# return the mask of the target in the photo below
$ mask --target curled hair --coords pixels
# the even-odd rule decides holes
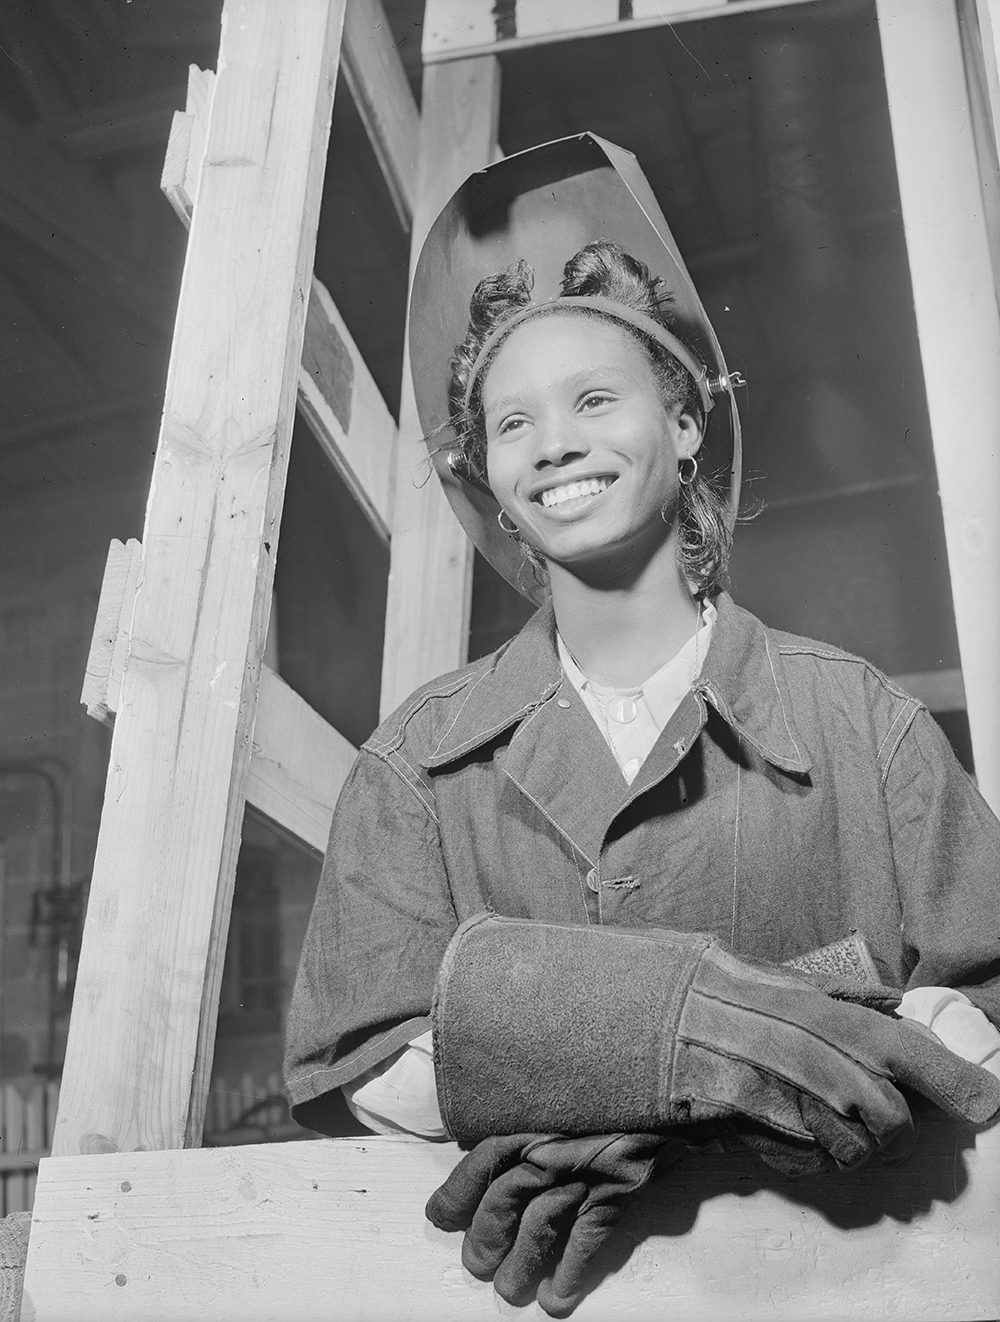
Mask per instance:
[[[470,319],[467,331],[452,360],[448,395],[450,416],[467,472],[476,479],[486,480],[486,434],[481,395],[490,364],[506,340],[502,333],[493,344],[489,358],[481,366],[467,405],[465,400],[474,365],[486,340],[505,320],[530,303],[535,273],[522,258],[478,283],[470,304]],[[677,517],[679,564],[696,597],[714,597],[726,584],[731,535],[726,497],[717,480],[699,468],[692,483],[679,486]],[[673,296],[659,277],[652,276],[647,266],[611,241],[602,240],[586,245],[565,264],[561,286],[562,296],[600,296],[646,315],[676,334],[672,321]],[[664,408],[706,420],[693,376],[657,339],[599,309],[577,309],[583,315],[597,317],[629,334],[647,355]],[[538,556],[522,544],[527,557],[537,564]],[[550,311],[559,311],[556,301]]]

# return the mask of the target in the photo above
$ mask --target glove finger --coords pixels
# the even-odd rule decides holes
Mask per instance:
[[[425,1208],[426,1217],[442,1230],[453,1231],[468,1228],[483,1196],[495,1179],[520,1162],[523,1147],[539,1136],[535,1134],[518,1134],[488,1138],[482,1141],[458,1163],[447,1179],[431,1196]]]
[[[730,1129],[737,1136],[739,1143],[754,1152],[764,1163],[786,1175],[796,1177],[819,1173],[828,1170],[831,1164],[829,1154],[815,1141],[806,1141],[768,1131],[745,1128],[734,1123]]]
[[[528,1302],[552,1254],[565,1232],[566,1226],[586,1197],[589,1188],[583,1181],[554,1185],[533,1198],[523,1214],[513,1247],[495,1273],[493,1281],[495,1291],[509,1303],[517,1305]]]
[[[876,1150],[885,1162],[903,1161],[911,1154],[915,1141],[915,1133],[911,1116],[902,1098],[895,1089],[890,1089],[902,1105],[901,1109],[892,1106],[886,1114],[876,1137],[865,1123],[840,1114],[809,1094],[802,1095],[800,1107],[804,1122],[821,1147],[841,1169],[851,1169],[861,1164]]]
[[[551,1316],[561,1318],[568,1316],[576,1307],[588,1291],[589,1285],[587,1279],[595,1257],[613,1232],[624,1213],[627,1201],[627,1194],[620,1201],[596,1204],[581,1212],[571,1229],[566,1244],[552,1277],[541,1282],[537,1294],[538,1304]]]
[[[1000,1081],[988,1071],[957,1056],[932,1035],[919,1031],[918,1027],[904,1020],[885,1025],[895,1033],[898,1046],[890,1061],[896,1079],[929,1099],[954,1117],[978,1125],[989,1123],[1000,1110]]]
[[[462,1260],[467,1269],[479,1279],[489,1280],[514,1248],[525,1212],[541,1194],[556,1183],[556,1174],[527,1163],[522,1163],[494,1181],[483,1196],[466,1233],[462,1250]]]
[[[561,1174],[564,1179],[580,1174],[592,1186],[606,1178],[611,1188],[634,1189],[640,1187],[649,1177],[655,1163],[673,1164],[687,1154],[689,1148],[683,1143],[670,1139],[662,1133],[644,1133],[628,1134],[615,1133],[603,1135],[555,1139],[542,1137],[524,1148],[523,1157],[534,1164]],[[600,1194],[591,1194],[599,1200]]]

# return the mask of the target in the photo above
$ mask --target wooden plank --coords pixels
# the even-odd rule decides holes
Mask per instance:
[[[415,197],[419,115],[381,0],[349,0],[345,18],[343,48],[343,73],[381,169],[389,192],[404,230],[410,230]]]
[[[141,543],[132,538],[126,544],[114,539],[110,543],[81,696],[81,701],[90,716],[104,724],[112,726],[118,706],[127,650],[131,612],[140,570]]]
[[[227,0],[208,139],[183,275],[164,411],[143,537],[143,571],[135,600],[70,1028],[53,1150],[62,1153],[172,1147],[199,1142],[213,1049],[218,996],[242,819],[261,653],[264,642],[343,16],[343,0],[299,0],[289,7],[264,0]]]
[[[197,196],[207,137],[212,98],[215,82],[215,72],[190,65],[189,71],[185,112],[175,112],[169,135],[160,186],[184,225],[189,225]]]
[[[333,810],[343,784],[358,751],[279,677],[263,666],[262,670],[246,801],[290,833],[321,853],[325,852]]]
[[[305,420],[382,540],[388,542],[396,425],[370,372],[328,290],[313,276],[311,284],[297,402]],[[182,221],[189,226],[197,195],[215,75],[191,65],[186,111],[175,115],[160,185]],[[362,64],[365,78],[375,78],[388,62],[385,53],[367,54],[367,47],[381,44],[369,41],[357,25],[374,14],[362,4],[361,18],[354,19],[354,45],[365,48]],[[386,152],[401,153],[407,145],[386,116]]]
[[[392,537],[381,695],[382,714],[387,714],[421,683],[462,663],[466,658],[473,551],[429,467],[414,400],[408,354],[405,349],[393,505]],[[485,58],[426,67],[422,99],[418,204],[415,214],[411,247],[411,272],[428,228],[448,198],[470,172],[490,162],[497,138],[500,74],[495,58]]]
[[[935,0],[878,0],[877,11],[924,379],[939,484],[962,669],[978,784],[994,811],[1000,813],[1000,465],[997,461],[997,437],[1000,433],[1000,322],[974,142],[969,127],[969,108],[955,7]]]
[[[316,850],[325,851],[333,809],[344,780],[358,751],[267,666],[262,664],[246,800],[275,823]],[[141,561],[141,543],[131,539],[126,546],[115,539],[110,545],[81,700],[92,717],[112,727],[118,707],[130,638],[131,617]]]
[[[320,445],[341,476],[382,540],[388,543],[393,470],[397,427],[369,370],[327,289],[313,276],[298,389],[298,407]]]
[[[619,0],[578,0],[571,5],[562,0],[522,0],[502,5],[490,0],[427,0],[422,49],[425,64],[511,50],[550,42],[612,35],[622,32],[707,19],[813,1],[809,0],[728,0],[631,0],[627,17]]]
[[[974,0],[980,36],[984,72],[988,94],[995,142],[1000,144],[1000,0]]]
[[[31,1322],[118,1322],[309,1322],[331,1315],[349,1322],[459,1322],[521,1316],[460,1267],[460,1235],[440,1232],[424,1220],[423,1204],[460,1155],[454,1146],[376,1137],[182,1152],[134,1153],[41,1162],[24,1295]],[[873,1163],[859,1171],[792,1182],[766,1170],[750,1156],[692,1156],[634,1202],[601,1263],[609,1274],[573,1315],[582,1322],[668,1318],[673,1322],[773,1322],[989,1319],[998,1316],[1000,1285],[995,1229],[1000,1127],[977,1136],[929,1119],[922,1127],[919,1155],[894,1170]]]

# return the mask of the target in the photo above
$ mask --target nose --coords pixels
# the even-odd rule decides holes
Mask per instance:
[[[553,413],[542,420],[535,430],[535,453],[533,462],[536,469],[541,471],[549,467],[561,467],[583,457],[589,450],[589,445],[572,417]]]

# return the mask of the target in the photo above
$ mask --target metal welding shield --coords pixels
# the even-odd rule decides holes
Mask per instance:
[[[672,327],[693,352],[708,425],[699,457],[711,472],[729,472],[730,508],[735,519],[740,483],[740,425],[731,380],[720,346],[657,201],[634,156],[590,132],[550,142],[509,157],[470,176],[448,202],[428,232],[418,259],[411,286],[408,324],[410,362],[420,422],[431,449],[432,461],[454,512],[477,548],[503,577],[531,600],[541,601],[546,588],[522,557],[519,547],[498,525],[499,506],[484,482],[472,480],[450,461],[448,387],[450,359],[467,332],[470,299],[479,281],[522,257],[534,270],[533,304],[559,299],[564,264],[585,245],[600,239],[613,240],[662,279],[673,296]]]

